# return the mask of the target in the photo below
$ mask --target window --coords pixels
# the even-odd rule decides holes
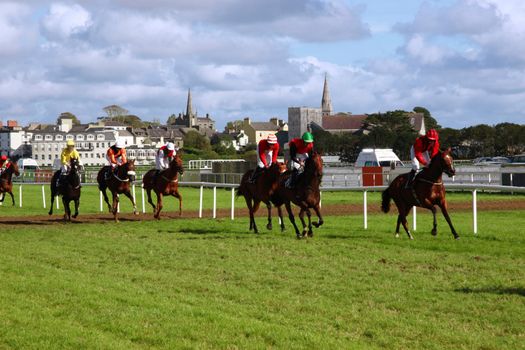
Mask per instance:
[[[58,154],[55,154],[55,159],[58,159]]]
[[[59,145],[57,144],[55,144],[55,151],[58,151],[59,149]]]
[[[35,140],[39,141],[43,140],[43,139],[42,135],[35,135]]]
[[[45,149],[45,145],[43,144],[41,144],[41,151],[44,151]]]
[[[99,148],[99,143],[97,141],[96,146],[96,148]]]
[[[72,135],[68,134],[67,136],[66,134],[66,140],[74,140],[74,135]]]
[[[80,134],[78,135],[77,135],[76,139],[80,141],[83,141],[84,139],[84,135]]]
[[[55,140],[58,141],[62,141],[64,139],[63,135],[58,134],[57,136],[56,134]]]
[[[43,138],[47,141],[51,141],[53,139],[52,135],[45,135],[45,138]]]
[[[48,160],[51,160],[52,158],[51,154],[48,155]]]
[[[103,141],[105,139],[104,134],[98,134],[97,136],[97,140],[99,140]]]
[[[87,140],[94,140],[95,138],[95,136],[91,134],[88,134],[87,136]]]

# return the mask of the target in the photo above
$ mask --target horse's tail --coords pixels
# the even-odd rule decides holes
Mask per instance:
[[[381,206],[382,210],[384,213],[388,213],[390,209],[390,204],[391,196],[389,190],[389,188],[388,188],[382,192],[382,202]]]

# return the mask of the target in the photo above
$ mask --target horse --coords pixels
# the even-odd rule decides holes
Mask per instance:
[[[12,179],[13,173],[16,177],[20,175],[19,169],[17,163],[13,162],[10,162],[10,166],[3,171],[0,176],[0,192],[1,196],[0,203],[4,201],[5,197],[5,192],[11,195],[12,201],[12,205],[15,206],[15,201],[14,196],[12,190],[13,186]]]
[[[382,212],[387,213],[390,208],[390,200],[393,199],[397,207],[399,214],[397,220],[396,233],[396,237],[399,237],[399,232],[400,224],[402,224],[409,238],[414,239],[408,228],[406,217],[413,206],[429,209],[433,215],[433,228],[431,232],[432,235],[437,235],[436,205],[441,208],[442,213],[448,224],[455,239],[460,239],[451,221],[448,211],[448,206],[445,197],[445,187],[442,180],[442,174],[445,173],[450,177],[455,176],[455,170],[450,148],[444,151],[441,151],[431,159],[429,166],[421,171],[414,180],[411,188],[406,188],[406,182],[408,179],[408,174],[402,174],[395,178],[386,190],[382,194]]]
[[[57,187],[57,180],[60,176],[60,170],[56,171],[52,177],[50,186],[51,190],[51,206],[48,214],[53,215],[53,206],[56,195],[61,195],[65,213],[64,214],[64,221],[71,222],[71,217],[76,218],[79,213],[79,201],[81,193],[81,184],[79,170],[80,172],[80,165],[79,160],[74,158],[70,160],[70,170],[60,187]],[[71,216],[70,202],[74,200],[75,209],[75,213]]]
[[[103,194],[104,199],[110,211],[114,216],[115,222],[119,222],[118,213],[119,194],[123,194],[131,200],[133,207],[133,214],[138,215],[135,201],[130,191],[132,183],[135,178],[135,160],[130,160],[127,162],[117,166],[115,171],[109,166],[105,166],[98,172],[97,179],[99,189]],[[109,200],[105,190],[109,188],[112,194],[112,205],[109,204]],[[106,174],[110,174],[108,178],[106,178]]]
[[[168,196],[171,195],[179,199],[179,217],[182,213],[182,197],[178,190],[178,175],[184,172],[182,160],[178,153],[171,161],[169,165],[169,168],[162,171],[157,174],[157,170],[153,169],[148,171],[143,178],[143,187],[147,192],[148,202],[153,206],[154,218],[159,219],[163,204],[162,200],[164,195]],[[157,199],[157,206],[153,203],[151,195],[152,190],[156,193]]]
[[[291,206],[291,202],[300,207],[300,211],[299,216],[303,226],[303,230],[302,237],[313,237],[312,225],[317,228],[321,226],[324,222],[320,210],[320,188],[323,172],[323,163],[321,155],[314,151],[311,156],[305,160],[304,172],[298,177],[295,188],[288,188],[287,183],[291,175],[291,171],[288,171],[281,175],[278,184],[277,189],[272,197],[272,203],[279,208],[284,204],[286,208],[289,218],[294,227],[298,239],[300,239],[301,235],[297,226],[295,220]],[[312,224],[310,208],[314,210],[318,218],[317,222]],[[306,223],[304,219],[304,213],[308,218],[308,231],[306,228]]]
[[[280,174],[285,170],[285,165],[281,163],[274,163],[264,171],[253,184],[250,181],[254,170],[248,170],[242,177],[240,185],[237,190],[237,196],[244,196],[249,211],[250,219],[250,223],[249,230],[254,230],[254,233],[258,233],[258,229],[254,217],[254,215],[259,208],[261,202],[267,205],[268,213],[268,222],[266,226],[268,230],[272,230],[271,203],[271,196],[277,187]],[[282,211],[280,207],[278,207],[279,217],[282,218]],[[284,231],[284,223],[281,218],[281,230]]]

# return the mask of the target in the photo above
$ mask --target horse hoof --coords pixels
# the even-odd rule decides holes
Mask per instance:
[[[299,234],[296,234],[296,238],[299,240],[303,239],[301,238],[303,237]]]
[[[435,236],[437,235],[437,230],[436,229],[432,229],[431,232],[432,235]]]
[[[71,217],[75,219],[76,219],[78,215],[79,214],[76,214]]]
[[[395,236],[395,238],[399,238],[400,237],[399,233],[396,233]]]
[[[308,237],[312,238],[314,234],[313,235],[313,231],[309,231],[308,233]]]
[[[281,228],[281,232],[282,234],[285,230],[285,228],[283,225]]]
[[[454,240],[458,240],[461,238],[458,236],[453,237],[456,239]]]
[[[272,224],[267,224],[267,226],[266,226],[268,230],[272,230],[273,228]]]
[[[317,228],[321,225],[318,223],[314,223],[316,222],[312,223],[313,226]]]
[[[414,240],[414,237],[413,236],[409,236],[410,241],[411,240]]]

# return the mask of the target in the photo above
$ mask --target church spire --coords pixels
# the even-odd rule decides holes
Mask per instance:
[[[192,104],[192,100],[191,89],[188,89],[187,105],[186,110],[186,117],[188,121],[189,127],[191,127],[195,124],[194,121],[194,117]]]
[[[331,115],[333,111],[331,99],[328,84],[327,75],[325,72],[324,86],[323,90],[322,103],[321,107],[322,109],[322,115],[325,116],[329,116]]]

